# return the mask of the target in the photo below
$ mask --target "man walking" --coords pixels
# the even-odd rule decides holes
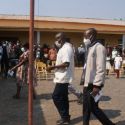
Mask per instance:
[[[61,117],[61,120],[58,120],[57,123],[59,125],[68,125],[70,122],[69,108],[68,91],[68,87],[69,83],[71,83],[73,79],[74,67],[74,54],[73,49],[71,45],[71,44],[66,42],[64,33],[59,33],[56,35],[56,39],[58,43],[57,46],[60,48],[57,54],[56,65],[54,66],[48,67],[48,71],[55,69],[55,74],[54,83],[56,83],[56,84],[52,97],[55,105]]]
[[[98,106],[99,98],[97,97],[100,97],[100,92],[102,88],[104,85],[105,74],[106,62],[106,51],[104,47],[104,46],[97,42],[96,38],[97,34],[97,31],[93,28],[89,28],[91,29],[86,30],[84,34],[84,42],[86,47],[88,51],[88,54],[86,59],[86,63],[84,67],[86,69],[85,72],[84,88],[83,93],[83,125],[89,125],[90,117],[90,115],[92,112],[103,125],[116,125],[112,123]]]

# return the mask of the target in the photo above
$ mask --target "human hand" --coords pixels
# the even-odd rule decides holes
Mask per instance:
[[[15,67],[12,68],[8,70],[10,71],[11,72],[15,70]]]
[[[92,93],[91,92],[92,96],[96,97],[95,96],[99,93],[100,89],[96,87],[94,87]]]
[[[13,67],[12,69],[7,70],[10,72],[14,71],[13,70]]]
[[[12,77],[14,73],[14,71],[8,70],[8,76],[11,76]]]

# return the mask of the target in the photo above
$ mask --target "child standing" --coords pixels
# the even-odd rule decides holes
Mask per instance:
[[[119,78],[119,75],[120,69],[122,65],[122,58],[119,53],[118,53],[116,57],[115,58],[114,62],[116,75],[116,78]]]

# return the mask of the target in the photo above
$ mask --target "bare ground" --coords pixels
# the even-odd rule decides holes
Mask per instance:
[[[21,94],[21,98],[20,100],[16,100],[12,99],[12,95],[16,92],[16,87],[15,80],[10,78],[6,80],[0,78],[0,125],[28,125],[27,114],[28,110],[27,109],[27,101],[27,94],[28,88],[26,87],[23,88]],[[111,75],[107,77],[106,78],[105,86],[103,92],[103,96],[100,102],[100,106],[112,121],[117,123],[117,125],[125,125],[125,100],[124,102],[125,94],[125,76],[121,76],[121,78],[120,79],[116,79],[114,75]],[[51,97],[54,87],[54,85],[52,81],[48,81],[42,80],[44,81],[39,81],[38,85],[36,88],[37,98],[34,102],[34,125],[56,125],[56,120],[58,120],[59,116],[57,111],[54,105]],[[72,125],[82,125],[82,105],[77,104],[77,99],[74,95],[70,94],[69,96],[70,104],[71,124]],[[74,85],[79,89],[82,91],[82,86],[79,86],[79,84],[81,73],[81,69],[77,69],[75,72],[75,76]],[[93,116],[92,115],[90,125],[101,125],[97,119]]]

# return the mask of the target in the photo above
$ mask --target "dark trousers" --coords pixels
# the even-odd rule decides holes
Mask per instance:
[[[68,83],[63,83],[65,84],[59,83],[57,83],[54,90],[52,97],[55,105],[62,119],[66,119],[65,118],[67,119],[69,116],[69,107],[68,92]]]
[[[90,118],[90,114],[93,113],[102,124],[103,125],[113,125],[113,124],[107,117],[104,113],[98,106],[98,102],[95,102],[94,99],[91,94],[90,94],[92,90],[91,90],[86,87],[85,89],[84,87],[83,98],[83,125],[89,125]]]
[[[9,68],[9,64],[8,61],[9,63],[8,59],[4,59],[6,60],[2,60],[1,63],[1,72],[5,75],[3,76],[7,77],[7,73]]]

